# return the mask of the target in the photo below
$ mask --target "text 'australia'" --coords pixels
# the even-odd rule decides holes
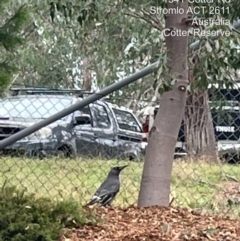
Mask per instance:
[[[207,19],[203,19],[193,18],[192,24],[195,25],[205,25],[203,26],[215,25],[224,26],[222,25],[228,26],[232,23],[230,23],[230,20],[226,19],[215,19],[211,18]]]

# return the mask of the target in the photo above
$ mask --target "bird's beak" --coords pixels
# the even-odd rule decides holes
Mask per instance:
[[[120,169],[121,171],[129,165],[125,165],[125,166],[120,167]]]

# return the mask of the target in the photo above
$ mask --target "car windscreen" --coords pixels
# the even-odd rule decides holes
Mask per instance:
[[[136,132],[141,133],[142,131],[142,130],[133,114],[127,111],[125,111],[113,108],[113,111],[115,115],[120,129]]]
[[[40,98],[9,98],[3,99],[0,103],[0,116],[3,117],[15,118],[34,119],[45,119],[71,105],[72,100],[67,98],[48,98],[42,97]]]

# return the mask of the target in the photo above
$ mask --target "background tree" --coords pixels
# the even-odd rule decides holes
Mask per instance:
[[[14,61],[18,54],[19,47],[26,43],[25,37],[26,31],[25,27],[26,27],[29,21],[30,17],[30,8],[26,5],[22,5],[17,8],[12,8],[10,13],[7,11],[8,7],[11,7],[11,1],[7,0],[1,0],[0,3],[0,52],[0,90],[2,95],[4,90],[6,89],[11,82],[13,78],[14,73],[17,73],[17,69],[15,66]]]
[[[190,71],[189,78],[191,87],[188,96],[185,115],[185,129],[188,151],[190,155],[194,157],[205,156],[211,161],[216,162],[217,160],[216,144],[211,113],[210,112],[211,107],[209,104],[209,92],[214,91],[215,87],[213,86],[217,83],[219,88],[232,88],[235,81],[239,79],[239,54],[236,47],[240,45],[238,34],[232,31],[232,26],[217,26],[212,25],[207,26],[207,30],[220,30],[224,31],[228,30],[233,32],[230,37],[218,37],[210,38],[202,44],[198,50],[192,51],[189,60]],[[226,12],[228,7],[232,9],[232,5],[227,5],[223,8],[221,4],[219,7],[225,9]],[[232,11],[233,15],[226,16],[229,21],[233,21],[231,17],[236,15]],[[225,15],[223,13],[221,17],[225,19]],[[210,91],[209,89],[209,85],[213,85]],[[216,5],[214,9],[219,9]]]

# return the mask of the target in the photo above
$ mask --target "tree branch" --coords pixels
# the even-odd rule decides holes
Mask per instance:
[[[12,86],[13,84],[14,86],[14,84],[17,79],[19,75],[19,74],[20,73],[16,74],[14,78],[13,78],[11,82],[6,89],[5,92],[8,92]]]
[[[142,95],[141,96],[141,97],[146,95],[147,93],[153,89],[152,86],[151,87],[144,91]]]
[[[149,19],[137,13],[129,12],[125,12],[127,13],[123,13],[127,16],[130,16],[135,18],[144,20],[145,22],[151,24],[152,26],[153,27],[158,30],[161,31],[164,29],[158,24],[156,24],[156,22],[152,19],[153,18]]]
[[[160,26],[159,22],[160,21],[158,21],[154,18],[152,17],[150,13],[142,8],[140,11],[145,15],[147,15],[147,17],[151,19],[154,23],[160,27],[159,24]],[[165,29],[164,28],[161,24],[161,30]]]

